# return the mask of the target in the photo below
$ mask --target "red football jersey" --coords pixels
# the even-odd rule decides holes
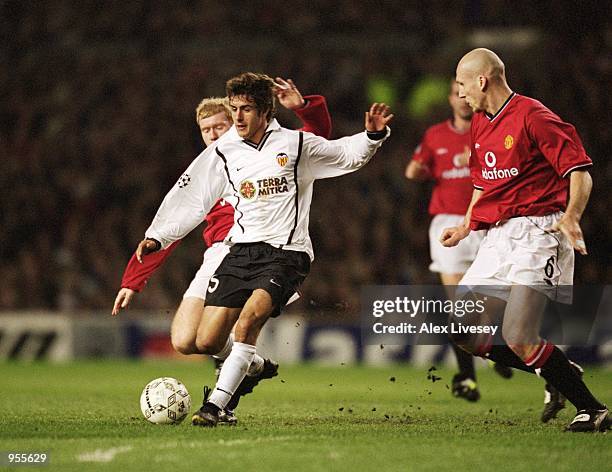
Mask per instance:
[[[474,187],[483,191],[473,208],[470,225],[472,229],[482,229],[498,221],[518,216],[541,216],[565,209],[568,197],[569,179],[564,178],[574,170],[591,166],[592,162],[586,152],[574,126],[564,122],[555,114],[537,100],[513,93],[495,115],[476,113],[472,119],[471,130],[472,144],[470,166]]]
[[[203,231],[203,238],[207,247],[209,247],[216,242],[223,241],[229,232],[234,223],[234,208],[228,203],[224,199],[220,199],[213,207],[206,217],[205,220],[207,224]]]
[[[121,284],[121,288],[129,288],[139,292],[144,288],[149,278],[163,263],[166,259],[181,242],[176,241],[165,249],[146,255],[141,265],[137,260],[135,254],[133,254],[125,269]],[[302,130],[330,139],[332,124],[325,97],[318,95],[304,96],[308,104],[304,108],[293,110],[296,115],[300,118],[304,125]],[[223,200],[219,200],[205,217],[206,225],[202,234],[203,240],[208,248],[216,242],[223,241],[234,223],[234,208]]]
[[[460,132],[453,127],[451,121],[449,120],[430,127],[425,133],[421,142],[414,152],[412,159],[427,167],[431,176],[435,181],[429,206],[429,213],[433,215],[446,213],[464,215],[470,203],[473,190],[469,167],[460,165],[457,161],[470,145],[470,132]]]

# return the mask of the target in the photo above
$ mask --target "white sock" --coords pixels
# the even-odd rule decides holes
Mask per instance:
[[[252,362],[247,372],[247,375],[252,377],[256,376],[262,372],[264,364],[264,360],[260,355],[256,354],[255,354],[253,358]]]
[[[231,332],[228,337],[225,345],[222,349],[221,351],[220,351],[211,357],[222,360],[228,359],[227,358],[231,352],[234,341],[234,336]]]
[[[221,409],[225,407],[244,378],[255,354],[256,346],[238,342],[234,342],[230,354],[225,361],[221,370],[218,381],[209,399],[209,401]]]

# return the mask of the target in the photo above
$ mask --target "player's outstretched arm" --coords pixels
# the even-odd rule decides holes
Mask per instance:
[[[571,173],[568,205],[564,214],[561,218],[553,227],[553,231],[561,231],[568,239],[576,251],[583,255],[588,254],[582,231],[579,223],[589,199],[592,187],[592,179],[588,171],[582,171],[576,170]]]
[[[124,271],[121,282],[121,288],[130,290],[137,293],[144,289],[150,277],[159,269],[174,250],[180,244],[180,240],[174,242],[164,250],[148,254],[144,259],[141,251],[139,254],[142,260],[138,261],[138,256],[135,252],[130,259]],[[118,304],[116,300],[115,306]]]
[[[335,177],[356,171],[368,163],[390,134],[390,130],[387,125],[393,117],[388,106],[383,103],[374,103],[365,114],[365,121],[366,131],[330,141],[308,133],[304,133],[303,149],[304,161],[304,169],[313,179],[318,179]]]
[[[115,300],[112,312],[112,316],[118,315],[121,309],[128,307],[134,296],[137,292],[131,289],[127,288],[121,288],[118,293]]]

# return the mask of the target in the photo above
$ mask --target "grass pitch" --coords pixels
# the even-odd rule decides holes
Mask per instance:
[[[191,427],[188,419],[180,425],[161,426],[146,423],[139,410],[139,396],[146,382],[159,376],[173,376],[184,382],[192,395],[194,409],[200,406],[202,383],[213,384],[212,363],[101,361],[61,365],[0,363],[0,396],[3,406],[0,422],[0,451],[49,452],[50,462],[43,470],[94,470],[143,471],[155,466],[159,470],[253,471],[350,470],[513,470],[608,470],[612,461],[611,434],[573,434],[562,431],[573,416],[573,407],[562,411],[558,419],[545,426],[539,422],[543,393],[543,380],[518,371],[510,381],[499,378],[490,368],[478,372],[482,399],[476,404],[452,398],[449,389],[452,372],[445,369],[434,373],[443,378],[434,383],[427,378],[427,370],[400,365],[380,368],[347,366],[321,367],[306,365],[291,367],[281,365],[279,377],[263,382],[252,395],[244,398],[238,410],[239,426],[210,429]],[[585,380],[602,400],[612,402],[612,376],[610,371],[587,369]]]

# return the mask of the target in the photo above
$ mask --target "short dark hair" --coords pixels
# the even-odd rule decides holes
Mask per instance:
[[[229,99],[236,96],[245,96],[254,101],[259,112],[266,112],[266,119],[270,120],[274,114],[275,110],[275,96],[273,92],[275,84],[272,78],[265,74],[248,72],[239,75],[228,80],[226,84],[226,94]]]

